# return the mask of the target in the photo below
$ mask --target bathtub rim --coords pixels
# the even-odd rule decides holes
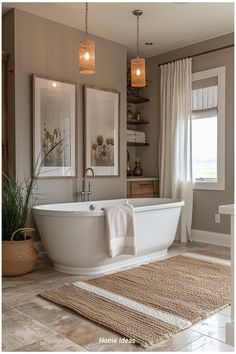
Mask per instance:
[[[153,211],[157,210],[183,207],[185,203],[182,199],[166,198],[125,198],[121,199],[99,200],[94,201],[84,202],[71,202],[63,203],[45,204],[33,206],[32,209],[33,215],[59,217],[63,216],[76,217],[80,216],[83,217],[100,216],[104,216],[105,214],[103,210],[96,211],[84,210],[75,210],[77,211],[69,210],[50,210],[50,207],[57,205],[80,204],[88,203],[89,204],[103,203],[114,201],[126,201],[128,202],[134,200],[136,201],[141,200],[151,200],[149,201],[164,199],[162,200],[166,200],[166,203],[164,202],[161,204],[144,205],[140,206],[134,206],[134,213]],[[45,208],[48,207],[48,209]]]

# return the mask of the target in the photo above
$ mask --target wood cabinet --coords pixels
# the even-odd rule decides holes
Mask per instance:
[[[159,180],[156,178],[128,178],[127,181],[127,197],[130,198],[143,198],[158,197],[159,195]]]

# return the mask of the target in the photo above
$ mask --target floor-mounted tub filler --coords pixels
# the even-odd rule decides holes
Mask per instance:
[[[56,204],[35,206],[33,209],[33,214],[45,251],[53,263],[56,270],[64,273],[80,275],[92,275],[104,273],[130,266],[145,263],[150,260],[157,259],[165,255],[168,248],[174,240],[181,211],[184,202],[180,200],[155,198],[143,198],[141,199],[124,199],[71,203]],[[121,255],[114,258],[109,258],[106,251],[105,215],[102,209],[107,206],[128,203],[133,204],[135,221],[136,237],[137,255],[133,256]]]

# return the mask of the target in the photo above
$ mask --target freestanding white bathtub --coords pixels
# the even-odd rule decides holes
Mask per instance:
[[[182,206],[184,202],[180,200],[152,198],[138,199],[124,199],[71,203],[34,206],[33,211],[34,218],[44,247],[47,254],[52,261],[56,270],[65,273],[80,275],[88,275],[104,273],[110,271],[137,264],[141,264],[151,260],[159,258],[165,255],[168,248],[174,240]],[[109,258],[106,252],[105,219],[103,207],[118,204],[128,203],[133,204],[135,215],[136,241],[137,249],[137,256],[131,256],[123,255],[113,258]],[[91,205],[96,209],[90,210]]]

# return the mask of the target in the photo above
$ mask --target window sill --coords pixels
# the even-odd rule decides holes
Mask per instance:
[[[218,183],[211,182],[213,183],[207,182],[195,182],[193,186],[193,189],[196,190],[221,190],[221,191],[225,190],[225,186],[224,183],[216,182]]]

